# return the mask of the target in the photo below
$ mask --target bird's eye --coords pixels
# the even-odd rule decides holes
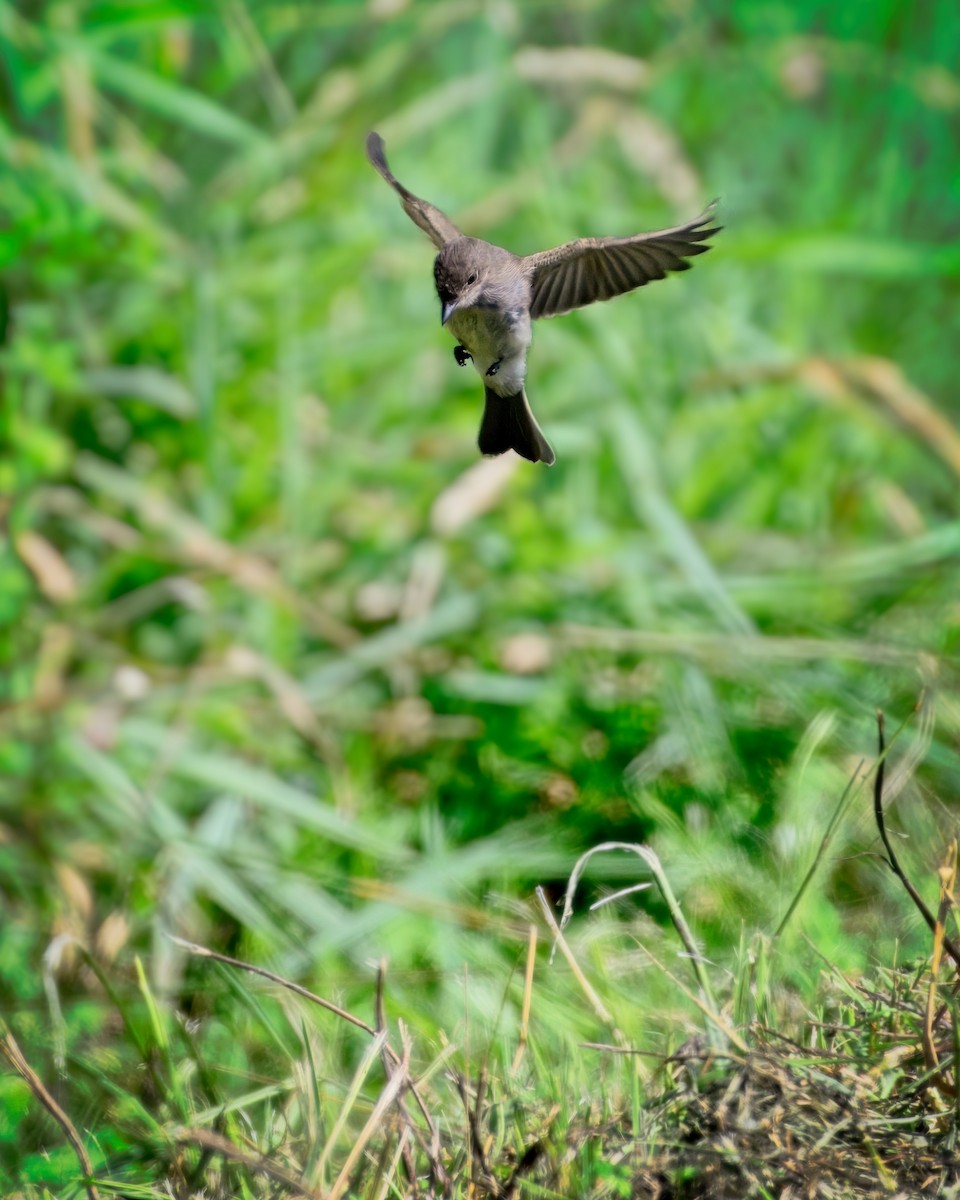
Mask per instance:
[[[472,285],[477,282],[478,276],[476,272],[474,272],[467,278],[467,284]]]

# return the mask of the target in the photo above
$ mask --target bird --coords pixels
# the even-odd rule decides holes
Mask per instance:
[[[482,455],[498,456],[511,449],[527,460],[553,466],[557,458],[532,412],[525,391],[527,353],[532,339],[532,322],[626,293],[673,272],[691,268],[689,259],[711,248],[705,243],[723,227],[713,224],[716,200],[690,222],[670,228],[622,237],[583,237],[546,251],[520,256],[489,242],[465,235],[439,208],[413,194],[395,178],[388,164],[383,139],[373,130],[366,139],[367,158],[381,176],[398,194],[405,212],[430,238],[439,251],[434,262],[434,280],[441,307],[441,322],[456,337],[455,358],[461,368],[471,361],[484,383],[485,404],[477,442]]]

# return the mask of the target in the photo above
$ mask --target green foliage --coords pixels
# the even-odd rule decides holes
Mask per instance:
[[[281,1044],[321,1091],[344,1086],[362,1051],[341,1031],[303,1032],[181,955],[168,933],[245,955],[370,1013],[372,963],[389,956],[392,1010],[433,1047],[443,1031],[474,1065],[516,1034],[530,892],[540,882],[557,898],[577,854],[601,840],[647,841],[656,848],[698,938],[723,962],[776,928],[818,854],[818,868],[764,968],[758,1012],[784,982],[806,995],[819,968],[798,952],[806,935],[843,967],[859,967],[900,938],[920,952],[923,936],[877,861],[865,787],[855,786],[827,849],[817,850],[847,782],[874,752],[876,707],[905,723],[889,762],[909,766],[893,823],[909,834],[910,872],[926,881],[958,789],[958,418],[954,349],[960,342],[957,5],[667,2],[281,4],[125,3],[0,4],[0,896],[0,998],[27,1056],[51,1083],[59,1044],[68,1048],[69,1111],[98,1137],[94,1164],[136,1184],[162,1156],[143,1129],[256,1103],[265,1143],[286,1087],[272,1055]],[[585,234],[624,233],[686,219],[719,194],[724,233],[691,273],[536,329],[529,393],[559,459],[552,471],[477,459],[478,381],[455,369],[431,284],[431,249],[362,156],[368,129],[382,131],[399,177],[474,233],[523,252]],[[665,1050],[695,1010],[637,964],[632,938],[657,939],[667,910],[646,892],[584,920],[575,937],[621,1028]],[[76,1186],[76,1162],[12,1078],[0,1075],[0,1167],[34,1188]],[[547,1093],[579,1042],[608,1037],[574,1006],[569,980],[541,998],[536,1093]],[[603,855],[589,869],[585,902],[636,879],[635,863]],[[584,1151],[583,1176],[616,1195],[625,1178]],[[320,1103],[298,1077],[303,1130]],[[580,1096],[590,1069],[579,1062],[562,1081]],[[630,1077],[613,1073],[610,1095],[630,1094]],[[138,1089],[116,1082],[148,1063]]]

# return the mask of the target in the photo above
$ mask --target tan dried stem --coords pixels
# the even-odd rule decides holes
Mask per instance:
[[[24,1081],[34,1096],[60,1127],[79,1161],[84,1180],[84,1186],[89,1200],[99,1200],[99,1192],[92,1180],[93,1168],[85,1147],[75,1126],[67,1114],[49,1091],[28,1062],[14,1036],[0,1020],[0,1054]]]

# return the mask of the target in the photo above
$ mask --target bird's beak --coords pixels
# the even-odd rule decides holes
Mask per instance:
[[[456,300],[442,304],[441,324],[445,325],[450,317],[458,307]]]

